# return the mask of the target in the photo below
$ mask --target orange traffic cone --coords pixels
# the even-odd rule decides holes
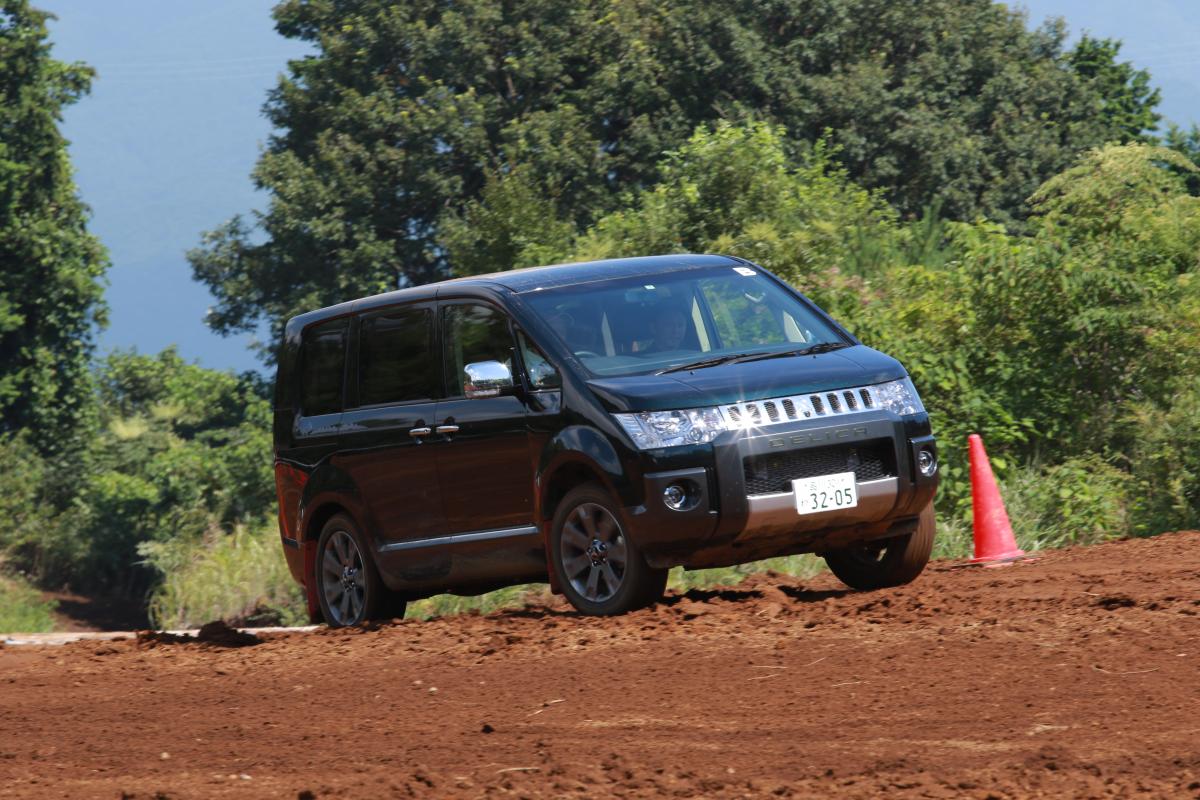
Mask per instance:
[[[970,563],[983,564],[997,564],[1014,561],[1025,556],[1025,552],[1017,547],[1009,519],[981,438],[977,433],[968,436],[974,527],[974,557]]]

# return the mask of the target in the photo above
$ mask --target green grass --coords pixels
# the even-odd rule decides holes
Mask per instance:
[[[825,570],[825,562],[820,557],[808,554],[778,557],[729,567],[697,570],[672,569],[667,588],[682,592],[695,588],[707,588],[715,586],[734,586],[753,574],[773,571],[781,574],[803,578],[811,578]]]
[[[255,618],[285,625],[305,624],[307,619],[302,591],[289,572],[280,546],[278,531],[274,524],[266,523],[254,528],[239,526],[229,533],[214,529],[198,539],[178,539],[143,545],[140,552],[164,577],[150,599],[149,610],[152,621],[161,628],[185,628],[198,626],[213,620],[240,621]]]
[[[937,514],[937,530],[932,555],[932,559],[958,559],[971,557],[973,553],[973,527],[969,518],[965,519],[945,514]]]
[[[497,610],[522,608],[536,604],[550,604],[555,600],[547,584],[525,584],[502,589],[481,595],[467,597],[445,594],[410,602],[406,611],[406,618],[426,620],[446,616],[468,613],[486,614]],[[801,577],[811,577],[824,570],[824,561],[810,554],[775,558],[732,567],[690,571],[675,567],[670,574],[667,588],[680,592],[695,588],[736,585],[752,574],[773,570],[779,573]]]
[[[471,613],[486,614],[496,610],[522,608],[536,604],[547,604],[553,601],[553,597],[547,584],[534,583],[507,587],[491,592],[474,596],[462,596],[447,594],[438,595],[408,603],[405,617],[411,619],[429,620],[439,617]]]
[[[54,627],[53,612],[57,603],[43,599],[38,591],[18,577],[0,576],[0,633],[22,633],[51,632]]]
[[[1132,535],[1128,477],[1096,456],[1084,456],[1047,468],[1030,465],[1013,469],[999,487],[1017,544],[1022,550],[1029,551],[1095,544]],[[961,502],[955,513],[939,513],[933,557],[950,559],[971,558],[974,548],[971,504],[969,496]]]

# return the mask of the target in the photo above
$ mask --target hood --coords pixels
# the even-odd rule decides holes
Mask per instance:
[[[730,364],[662,375],[643,375],[589,380],[586,384],[614,411],[650,411],[702,407],[867,385],[903,378],[907,373],[897,360],[867,347],[858,345],[841,350],[809,356],[786,357],[739,364]]]

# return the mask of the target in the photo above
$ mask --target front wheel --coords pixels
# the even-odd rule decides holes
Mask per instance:
[[[615,615],[653,604],[661,597],[665,589],[668,570],[651,568],[622,527],[615,507],[605,491],[599,485],[584,485],[570,492],[559,505],[553,523],[551,538],[552,559],[564,593],[576,610],[589,615]]]
[[[830,569],[839,580],[856,590],[869,590],[897,586],[911,582],[920,575],[930,558],[936,529],[932,499],[921,512],[916,530],[904,536],[861,543],[842,549],[825,553],[824,557]]]
[[[344,627],[359,624],[365,621],[401,617],[404,613],[404,602],[384,585],[371,559],[363,537],[349,518],[343,515],[336,515],[326,523],[318,540],[316,574],[316,586],[322,614],[330,627]]]

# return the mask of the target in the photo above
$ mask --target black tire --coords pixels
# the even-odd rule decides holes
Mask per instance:
[[[404,616],[405,600],[389,590],[380,577],[365,539],[351,520],[347,516],[339,514],[331,518],[324,526],[318,540],[316,566],[316,588],[322,614],[329,627],[346,627],[372,620],[388,619]]]
[[[663,596],[669,570],[650,567],[634,543],[626,534],[617,508],[603,488],[595,484],[587,484],[570,491],[559,504],[554,517],[550,539],[552,561],[562,589],[570,603],[582,614],[602,616],[616,615],[654,604]]]
[[[830,569],[839,580],[856,590],[871,590],[902,585],[913,581],[920,575],[930,558],[936,530],[935,517],[932,500],[920,513],[916,531],[903,536],[862,543],[843,549],[825,553],[824,557]]]

